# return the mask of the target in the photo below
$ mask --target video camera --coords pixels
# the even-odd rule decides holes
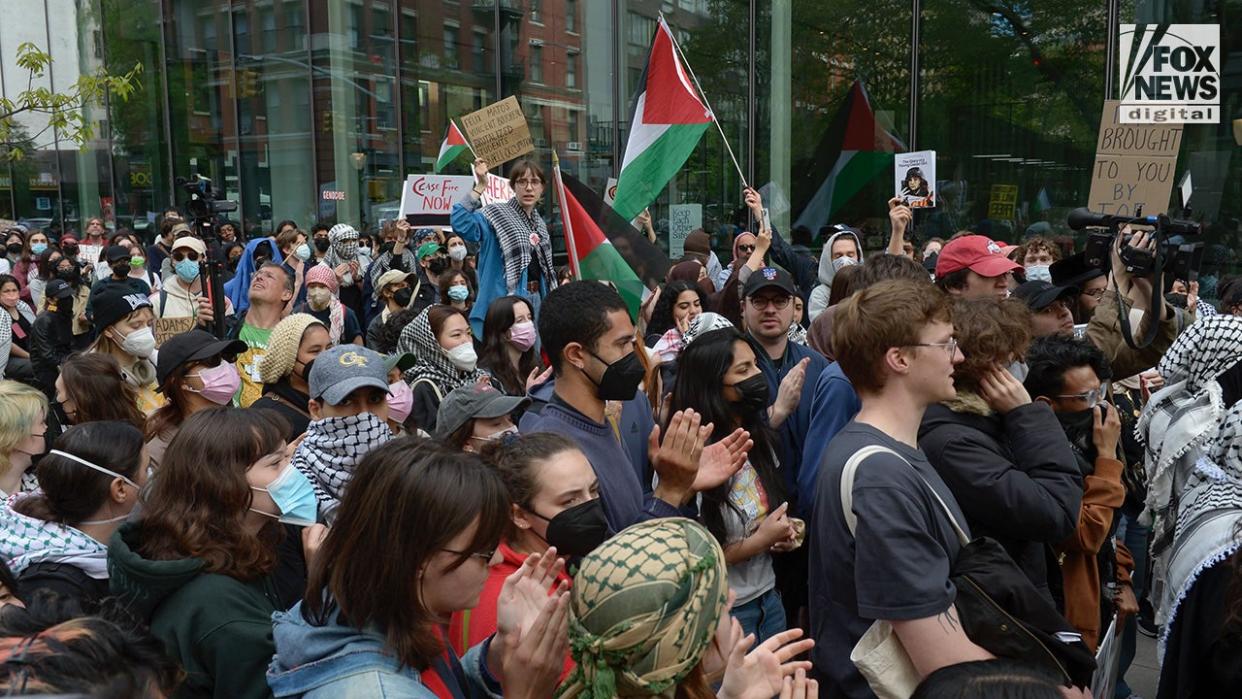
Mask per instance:
[[[212,181],[195,173],[189,179],[178,177],[176,182],[189,196],[185,210],[193,226],[198,229],[204,240],[210,240],[214,231],[213,221],[217,214],[235,211],[239,208],[237,202],[225,199],[224,193],[213,191]]]
[[[1155,319],[1162,317],[1162,290],[1165,277],[1184,280],[1188,284],[1196,280],[1203,256],[1203,243],[1170,243],[1169,238],[1175,236],[1196,236],[1202,233],[1202,224],[1193,221],[1173,219],[1164,214],[1144,216],[1139,208],[1134,217],[1097,214],[1085,208],[1077,208],[1068,213],[1067,224],[1071,229],[1102,228],[1110,230],[1090,233],[1082,256],[1086,267],[1098,269],[1106,275],[1112,270],[1112,247],[1125,226],[1149,226],[1156,245],[1152,249],[1131,246],[1131,241],[1141,234],[1132,232],[1121,241],[1119,256],[1127,271],[1133,277],[1152,278],[1153,295],[1151,310]],[[1137,349],[1148,346],[1154,340],[1159,323],[1153,319],[1141,344],[1136,344],[1131,335],[1128,315],[1122,312],[1124,305],[1118,304],[1124,340],[1132,347]]]

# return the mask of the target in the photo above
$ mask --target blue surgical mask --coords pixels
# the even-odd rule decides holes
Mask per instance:
[[[464,301],[469,297],[469,288],[464,285],[454,285],[449,287],[448,291],[448,295],[451,300],[459,302]]]
[[[303,262],[311,260],[312,255],[312,251],[309,245],[305,243],[302,243],[296,248],[295,253],[298,259],[302,260]]]
[[[249,510],[259,514],[276,519],[281,522],[303,526],[309,526],[316,522],[318,511],[318,502],[312,484],[301,471],[289,463],[276,479],[265,488],[250,487],[254,490],[267,492],[280,511],[278,515],[253,508]]]
[[[31,245],[31,250],[34,255],[39,255],[46,251],[48,246],[47,243],[35,243]]]
[[[200,272],[199,263],[187,258],[175,263],[175,271],[178,277],[185,283],[191,283],[199,276]]]
[[[1051,283],[1052,279],[1050,271],[1050,265],[1027,265],[1025,268],[1026,277],[1028,281],[1043,281]]]

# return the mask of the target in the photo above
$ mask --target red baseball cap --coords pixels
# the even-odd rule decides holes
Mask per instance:
[[[963,269],[969,269],[984,277],[996,277],[1011,271],[1022,269],[1021,265],[1010,260],[1004,255],[1002,246],[989,238],[979,235],[968,235],[950,241],[944,245],[937,259],[935,274],[938,278]]]

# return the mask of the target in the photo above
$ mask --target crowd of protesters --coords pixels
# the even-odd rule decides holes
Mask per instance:
[[[507,168],[514,199],[483,205],[488,163],[475,161],[476,187],[454,206],[449,229],[389,222],[372,238],[343,223],[302,228],[293,220],[243,240],[232,223],[204,230],[171,209],[160,216],[152,243],[90,218],[81,238],[13,227],[4,232],[7,271],[0,280],[0,454],[0,683],[9,693],[131,697],[772,697],[1084,697],[1101,674],[1116,675],[1115,698],[1135,697],[1125,680],[1139,631],[1159,637],[1161,698],[1235,696],[1242,678],[1242,304],[1223,293],[1219,309],[1200,298],[1194,278],[1155,286],[1121,261],[1121,242],[1102,269],[1057,241],[1037,236],[1011,245],[968,231],[915,248],[912,210],[890,201],[888,246],[864,251],[866,236],[850,225],[825,226],[818,257],[769,226],[760,194],[745,190],[747,230],[733,236],[724,265],[701,230],[640,307],[631,307],[607,280],[575,281],[553,265],[544,170],[524,158]],[[1120,666],[1097,666],[1104,642],[1120,646]],[[205,280],[209,261],[224,271],[222,299]],[[1136,229],[1127,245],[1151,251],[1158,237]]]

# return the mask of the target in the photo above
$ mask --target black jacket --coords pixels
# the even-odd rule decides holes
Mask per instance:
[[[53,392],[53,386],[61,366],[73,350],[72,318],[48,311],[44,311],[37,316],[32,326],[30,350],[32,365],[37,379],[47,392]]]
[[[304,434],[311,419],[307,407],[310,396],[295,389],[290,383],[287,376],[274,384],[266,384],[263,389],[263,395],[250,406],[251,409],[267,409],[278,413],[288,422],[290,429],[287,435],[287,441],[291,441]]]
[[[1083,479],[1068,439],[1050,407],[1038,401],[1018,408],[1002,416],[991,411],[979,396],[962,392],[956,400],[927,408],[919,433],[919,446],[957,498],[974,537],[987,536],[999,541],[1036,586],[1052,600],[1045,545],[1060,543],[1076,531],[1083,492]]]

